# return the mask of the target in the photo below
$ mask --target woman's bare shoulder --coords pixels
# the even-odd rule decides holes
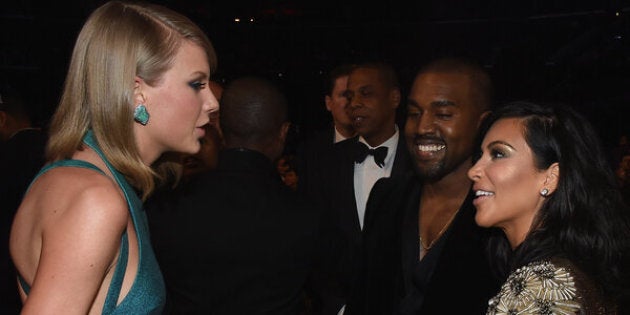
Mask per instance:
[[[127,204],[124,195],[116,182],[111,178],[98,171],[90,169],[73,167],[60,167],[51,170],[42,176],[33,186],[33,193],[38,196],[42,211],[41,215],[59,219],[82,218],[89,221],[100,220],[106,220],[105,224],[114,224],[121,227],[125,227],[128,216]]]
[[[123,194],[115,181],[105,174],[91,169],[71,167],[57,167],[43,174],[34,182],[17,214],[12,235],[12,250],[18,269],[28,283],[33,283],[26,305],[31,309],[38,309],[38,305],[57,305],[59,309],[76,308],[81,312],[86,313],[100,289],[103,279],[115,262],[120,244],[121,236],[130,221],[127,204]]]

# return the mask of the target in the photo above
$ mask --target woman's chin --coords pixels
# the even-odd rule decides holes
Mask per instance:
[[[481,214],[480,214],[479,210],[477,210],[477,214],[475,216],[475,221],[477,225],[484,228],[488,228],[493,227],[492,223],[489,221],[487,217],[485,217]]]

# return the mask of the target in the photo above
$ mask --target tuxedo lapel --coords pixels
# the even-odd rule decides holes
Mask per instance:
[[[356,200],[354,188],[354,170],[355,164],[354,159],[356,154],[355,150],[355,146],[358,141],[358,137],[354,137],[354,138],[344,141],[344,147],[342,153],[342,160],[339,165],[341,166],[340,175],[340,186],[344,190],[340,200],[342,204],[343,217],[342,218],[346,229],[348,229],[353,237],[353,242],[359,245],[361,236],[361,229],[357,211]]]

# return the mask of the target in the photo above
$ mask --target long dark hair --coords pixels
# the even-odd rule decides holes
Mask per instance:
[[[616,299],[628,294],[628,260],[630,236],[630,220],[614,175],[594,129],[585,118],[569,107],[541,105],[527,102],[514,102],[503,106],[493,113],[484,124],[482,135],[499,119],[510,118],[521,118],[524,128],[524,137],[533,154],[535,167],[545,169],[557,161],[560,169],[557,189],[547,199],[535,218],[530,232],[522,243],[513,251],[502,232],[493,236],[489,244],[489,252],[495,262],[503,265],[504,269],[512,270],[533,261],[555,257],[566,258],[592,278],[600,287],[606,296]]]

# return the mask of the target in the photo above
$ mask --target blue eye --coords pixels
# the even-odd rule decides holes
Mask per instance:
[[[190,82],[189,85],[192,88],[196,90],[200,90],[206,87],[206,83],[200,81],[196,81],[194,82]]]

